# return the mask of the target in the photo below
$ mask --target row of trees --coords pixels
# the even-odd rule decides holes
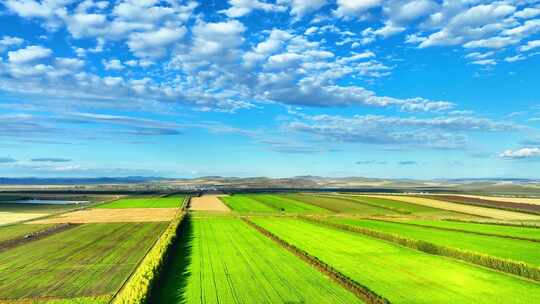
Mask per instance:
[[[154,245],[143,259],[129,279],[112,300],[111,304],[139,304],[148,303],[152,288],[162,272],[164,265],[176,239],[180,225],[186,216],[186,209],[188,205],[189,197],[186,197],[180,210]]]

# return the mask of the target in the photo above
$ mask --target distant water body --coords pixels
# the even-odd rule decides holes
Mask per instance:
[[[46,200],[34,199],[30,199],[28,200],[19,200],[14,202],[14,203],[27,204],[58,204],[62,205],[69,204],[85,204],[90,202],[88,201],[78,201],[58,200]]]

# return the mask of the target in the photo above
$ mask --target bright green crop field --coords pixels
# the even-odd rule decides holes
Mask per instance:
[[[331,228],[295,219],[254,218],[253,221],[290,243],[291,243],[331,265],[339,271],[387,298],[393,303],[531,303],[532,299],[540,298],[540,284],[497,272],[445,258],[427,254],[354,233]]]
[[[86,224],[4,251],[0,253],[0,300],[15,299],[49,298],[68,299],[82,297],[102,297],[98,300],[83,299],[81,303],[95,303],[115,292],[124,282],[136,265],[166,226],[166,223],[108,223],[106,224]],[[71,300],[64,300],[69,302],[76,303]]]
[[[400,223],[386,222],[374,220],[363,220],[353,219],[335,218],[330,220],[331,221],[350,225],[363,227],[399,235],[411,239],[422,240],[444,246],[469,251],[486,254],[496,257],[518,261],[527,263],[534,266],[540,266],[540,243],[506,238],[479,235],[463,232],[447,231],[424,227],[413,226]]]
[[[286,196],[280,195],[259,194],[255,194],[250,196],[250,197],[271,207],[278,211],[293,213],[310,213],[331,212],[327,209],[318,206],[293,199]]]
[[[26,224],[13,224],[15,225],[4,226],[0,227],[0,242],[16,238],[24,237],[26,235],[31,233],[36,232],[55,226],[54,224],[30,224],[32,225]]]
[[[492,224],[472,223],[452,221],[417,220],[409,220],[408,222],[420,225],[443,228],[458,229],[472,232],[494,234],[504,236],[508,236],[531,239],[540,241],[540,228],[511,226]]]
[[[221,201],[223,201],[231,210],[239,212],[277,212],[276,209],[255,199],[251,195],[247,195],[235,194],[237,195],[220,197]]]
[[[184,231],[180,245],[176,250],[173,264],[169,266],[159,290],[150,302],[167,304],[182,303],[361,303],[355,296],[331,281],[313,268],[276,244],[239,219],[221,217],[211,218],[194,218]]]
[[[107,203],[96,206],[96,208],[109,208],[113,209],[132,208],[180,208],[185,197],[184,195],[173,195],[175,196],[161,197],[132,198],[121,199]]]

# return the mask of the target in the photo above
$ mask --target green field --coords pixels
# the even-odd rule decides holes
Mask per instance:
[[[28,234],[40,231],[55,226],[55,224],[38,224],[34,225],[22,224],[15,224],[13,225],[4,226],[0,227],[0,243],[7,240],[23,237]]]
[[[273,208],[277,211],[287,212],[292,213],[310,213],[329,212],[329,210],[312,204],[302,202],[283,195],[256,194],[251,195],[252,198],[265,204]]]
[[[185,227],[180,246],[176,250],[173,263],[169,266],[159,290],[150,303],[179,303],[360,303],[355,296],[331,281],[302,261],[238,219],[220,217],[218,218],[194,218],[189,226]]]
[[[472,223],[452,221],[417,220],[410,220],[406,222],[421,225],[435,227],[454,229],[458,229],[471,232],[492,234],[497,235],[531,239],[540,241],[540,228],[512,226],[492,224]]]
[[[375,206],[368,205],[355,201],[349,199],[332,196],[297,194],[288,194],[283,196],[285,197],[306,203],[338,213],[352,213],[364,215],[396,215],[401,213],[386,208],[382,208]]]
[[[107,224],[85,224],[40,240],[33,241],[9,250],[0,253],[0,299],[56,298],[63,299],[69,299],[79,297],[87,297],[106,296],[115,292],[125,280],[167,224],[163,223],[109,223]],[[86,301],[83,303],[91,303],[96,301]]]
[[[540,284],[497,272],[441,257],[431,255],[370,238],[362,235],[322,226],[300,220],[290,219],[255,218],[252,220],[273,233],[331,265],[339,271],[389,299],[393,303],[509,303],[509,299],[514,303],[531,303],[531,299],[540,298]]]
[[[240,194],[236,195],[220,197],[220,200],[226,204],[231,210],[239,212],[276,212],[277,210],[259,201],[254,199],[249,195],[243,195]]]
[[[134,198],[127,198],[121,199],[107,203],[96,206],[96,208],[109,208],[113,209],[134,208],[180,208],[185,197],[184,195],[173,195],[175,196],[161,197],[156,197]]]
[[[413,226],[400,223],[386,222],[374,220],[363,220],[339,218],[334,218],[329,221],[350,225],[362,227],[385,232],[395,234],[411,239],[427,241],[438,245],[455,248],[463,250],[486,254],[505,259],[524,262],[534,266],[540,266],[540,244],[534,242],[504,238],[479,235],[472,234],[464,232],[446,231],[424,227]]]

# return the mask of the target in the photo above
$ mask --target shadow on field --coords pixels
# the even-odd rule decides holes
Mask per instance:
[[[192,223],[189,215],[187,215],[178,230],[178,239],[176,240],[164,266],[164,269],[160,278],[154,287],[149,303],[160,303],[164,304],[187,303],[187,299],[185,294],[188,280],[191,275],[188,269],[191,262],[192,248],[192,244],[194,237]]]

